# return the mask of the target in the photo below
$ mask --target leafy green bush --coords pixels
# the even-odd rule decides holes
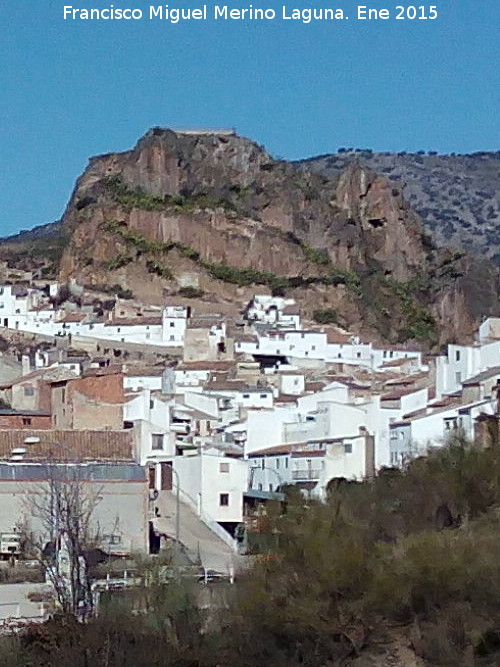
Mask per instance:
[[[338,314],[336,310],[332,308],[327,308],[325,309],[317,309],[313,311],[313,318],[315,322],[322,324],[336,324],[338,321]]]
[[[200,298],[206,293],[202,290],[191,286],[187,286],[185,287],[181,287],[178,291],[178,295],[187,298]]]
[[[133,259],[130,255],[124,254],[119,254],[114,258],[107,263],[107,269],[111,271],[121,268],[133,261]]]
[[[106,291],[110,293],[115,294],[119,298],[127,300],[135,298],[133,292],[129,289],[124,288],[118,284],[115,284],[110,287],[108,287]]]
[[[152,260],[148,260],[146,263],[146,266],[149,273],[155,274],[167,280],[171,280],[173,278],[173,274],[170,268],[156,261]]]
[[[140,188],[133,189],[124,184],[119,176],[114,176],[107,179],[107,186],[114,200],[128,210],[135,208],[152,211],[164,210],[170,198],[147,193]]]

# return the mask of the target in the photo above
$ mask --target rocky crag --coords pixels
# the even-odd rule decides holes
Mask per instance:
[[[423,220],[426,228],[438,245],[457,245],[491,259],[500,266],[500,152],[480,152],[462,155],[458,154],[440,155],[434,152],[404,153],[374,152],[370,150],[343,148],[337,153],[312,158],[301,163],[308,168],[328,176],[335,176],[353,163],[361,164],[382,174],[392,182],[404,185],[406,198]]]
[[[415,341],[427,347],[470,337],[479,316],[495,311],[497,296],[496,274],[486,261],[479,262],[457,249],[438,249],[403,195],[402,185],[357,161],[328,174],[272,158],[260,145],[231,133],[177,133],[167,129],[153,128],[128,152],[93,157],[83,175],[78,179],[61,223],[64,248],[58,266],[60,279],[76,278],[89,287],[120,290],[152,303],[161,303],[167,295],[194,296],[215,305],[241,305],[252,293],[270,290],[295,297],[308,318],[327,312],[329,320],[353,330],[391,342]]]

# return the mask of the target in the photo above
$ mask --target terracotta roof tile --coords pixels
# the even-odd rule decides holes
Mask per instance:
[[[162,376],[165,369],[165,366],[153,366],[151,367],[133,367],[127,368],[124,374],[128,377],[151,377]]]
[[[29,381],[32,381],[37,379],[49,382],[78,377],[78,374],[63,366],[62,367],[42,368],[31,372],[25,375],[20,376],[6,383],[1,383],[0,388],[6,388]]]
[[[382,366],[384,368],[395,367],[399,367],[405,365],[406,363],[410,363],[415,362],[415,359],[411,357],[406,357],[404,358],[396,359],[383,363]]]
[[[57,323],[77,323],[81,322],[86,319],[87,315],[83,313],[68,313],[68,314],[63,317],[63,318],[58,320]]]
[[[116,318],[108,322],[105,322],[104,326],[133,326],[142,325],[140,326],[149,325],[162,325],[162,317],[139,317],[137,318]]]
[[[14,448],[23,448],[27,450],[23,460],[62,460],[95,461],[99,460],[134,461],[134,442],[132,430],[115,431],[57,430],[0,430],[0,460],[10,460]],[[29,445],[25,444],[25,438],[34,437],[41,438],[39,443]]]
[[[420,388],[411,387],[413,388],[402,389],[388,394],[381,395],[381,401],[388,400],[398,400],[403,397],[417,392],[423,390]]]
[[[308,382],[305,382],[305,387],[306,391],[317,392],[321,391],[326,385],[326,383],[325,382],[317,381],[312,381]]]
[[[327,336],[327,344],[349,344],[351,337],[352,339],[352,334],[346,334],[334,329],[325,329]]]
[[[232,368],[236,367],[236,362],[232,361],[193,361],[189,362],[185,362],[178,364],[175,370],[183,371],[196,370],[219,371],[227,371]]]
[[[281,403],[297,403],[298,397],[299,399],[302,395],[303,394],[297,395],[280,394],[279,396],[274,399],[274,402],[278,404]]]
[[[496,366],[498,367],[493,367],[463,381],[462,384],[464,386],[477,384],[486,380],[493,378],[498,375],[500,376],[500,366]]]

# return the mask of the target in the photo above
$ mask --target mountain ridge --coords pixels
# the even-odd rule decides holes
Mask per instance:
[[[189,286],[213,304],[243,304],[253,292],[267,289],[295,297],[309,319],[317,308],[338,313],[337,324],[391,342],[416,341],[427,347],[470,336],[479,316],[494,312],[498,300],[495,268],[459,251],[439,248],[405,198],[402,185],[356,160],[325,173],[322,164],[292,163],[275,159],[255,142],[232,133],[182,133],[163,128],[151,128],[130,151],[94,156],[76,183],[61,222],[64,240],[56,267],[61,280],[73,278],[90,287],[118,285],[142,299],[159,303]]]
[[[500,266],[500,151],[480,152],[469,154],[439,154],[433,151],[412,153],[401,152],[397,153],[379,152],[361,149],[351,150],[341,149],[336,153],[326,154],[299,161],[296,163],[325,175],[332,175],[354,162],[364,165],[386,176],[389,180],[404,184],[405,194],[409,202],[422,219],[427,231],[432,234],[435,241],[439,246],[450,244],[474,251],[493,260],[496,264]]]

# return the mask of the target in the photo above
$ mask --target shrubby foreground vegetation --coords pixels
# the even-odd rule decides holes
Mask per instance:
[[[115,597],[102,607],[100,617],[84,625],[68,617],[59,617],[18,637],[2,638],[0,664],[6,667],[129,667],[184,667],[269,666],[342,667],[444,665],[452,667],[489,666],[500,665],[500,451],[496,446],[486,450],[460,442],[413,462],[406,471],[383,470],[373,482],[358,483],[332,479],[326,504],[306,500],[291,489],[284,515],[270,507],[270,519],[279,535],[277,551],[258,561],[252,571],[231,587],[215,586],[211,589],[192,584],[155,585],[138,592],[135,601]]]

